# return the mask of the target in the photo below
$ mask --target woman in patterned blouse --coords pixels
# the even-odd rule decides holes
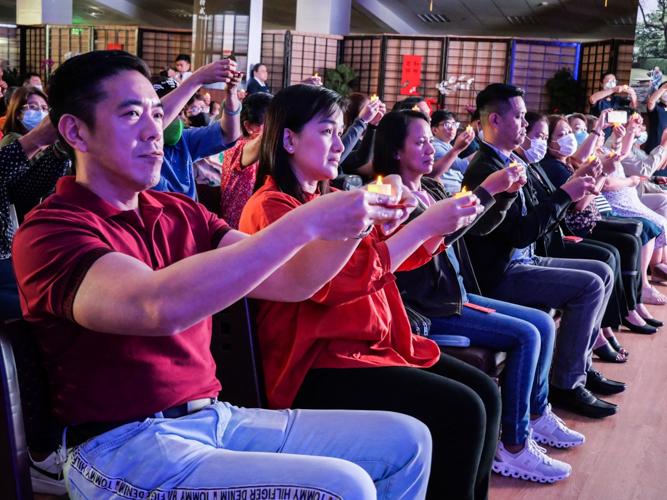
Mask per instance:
[[[18,292],[12,266],[11,253],[11,244],[18,224],[13,204],[19,201],[30,200],[46,196],[52,192],[58,179],[64,174],[69,162],[66,155],[54,144],[59,138],[47,115],[35,128],[12,143],[0,148],[0,320],[16,319],[22,317]],[[30,160],[43,148],[48,148],[34,164],[30,165]]]

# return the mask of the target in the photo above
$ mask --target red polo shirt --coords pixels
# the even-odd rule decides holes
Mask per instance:
[[[390,253],[377,230],[373,230],[362,242],[339,274],[308,300],[298,303],[261,301],[257,321],[268,398],[271,408],[289,408],[310,368],[339,368],[393,366],[430,367],[440,358],[440,350],[433,341],[412,334],[408,318],[392,273]],[[264,186],[253,195],[244,209],[240,223],[240,230],[252,235],[300,205],[296,199],[278,190],[274,181],[269,176]],[[422,246],[401,265],[399,270],[409,270],[421,266],[433,257]],[[318,195],[306,195],[309,200]]]
[[[211,319],[207,319],[176,335],[159,337],[107,334],[89,330],[77,324],[71,312],[74,297],[87,271],[97,259],[109,252],[120,252],[138,259],[156,271],[187,257],[216,248],[229,227],[226,223],[186,196],[147,190],[139,194],[139,211],[120,211],[70,177],[64,177],[58,183],[56,193],[27,215],[14,240],[12,253],[24,317],[31,323],[39,341],[49,375],[53,408],[61,423],[67,425],[92,421],[118,421],[145,416],[194,399],[217,396],[221,386],[215,376],[215,364],[210,353]],[[197,297],[184,297],[185,302]]]

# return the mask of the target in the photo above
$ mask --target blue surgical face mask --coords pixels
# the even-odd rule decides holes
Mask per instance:
[[[588,136],[587,132],[583,130],[581,130],[573,133],[574,136],[577,142],[578,146],[580,146],[585,140]]]
[[[28,131],[33,129],[49,114],[41,110],[32,110],[28,109],[23,112],[23,118],[21,121]]]
[[[639,146],[640,145],[644,144],[647,140],[648,136],[647,131],[643,131],[637,139],[636,137],[636,142]]]

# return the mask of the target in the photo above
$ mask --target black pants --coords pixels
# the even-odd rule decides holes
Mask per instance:
[[[431,368],[389,367],[334,369],[314,369],[309,371],[293,403],[294,408],[319,409],[386,410],[414,416],[429,427],[433,441],[433,458],[427,496],[429,500],[455,499],[482,500],[488,498],[490,475],[499,435],[501,399],[498,388],[486,374],[454,358],[443,354],[438,362]]]
[[[610,266],[614,274],[614,287],[601,323],[602,328],[608,327],[615,328],[621,325],[622,318],[627,317],[629,313],[628,301],[623,281],[623,276],[621,264],[621,257],[618,250],[610,244],[586,238],[580,243],[565,242],[565,251],[562,257],[567,258],[593,260],[603,262]],[[635,291],[631,290],[630,295],[634,304]]]
[[[587,237],[594,240],[607,243],[615,247],[618,251],[621,258],[621,267],[627,303],[630,310],[636,309],[637,303],[642,303],[642,268],[641,253],[642,247],[641,238],[619,231],[595,228]]]

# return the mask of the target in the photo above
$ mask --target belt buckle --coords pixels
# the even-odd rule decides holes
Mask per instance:
[[[191,414],[201,410],[205,407],[210,405],[213,401],[212,398],[204,398],[195,400],[186,403],[187,414]]]

